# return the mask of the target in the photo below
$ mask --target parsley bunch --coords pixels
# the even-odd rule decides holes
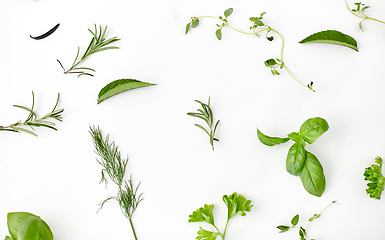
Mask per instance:
[[[367,195],[368,193],[371,198],[380,199],[381,199],[381,195],[384,188],[385,182],[385,178],[382,173],[382,167],[383,161],[381,157],[377,157],[374,162],[378,164],[373,164],[369,167],[366,168],[364,174],[362,174],[366,177],[363,179],[371,182],[367,184],[368,188],[366,189]]]

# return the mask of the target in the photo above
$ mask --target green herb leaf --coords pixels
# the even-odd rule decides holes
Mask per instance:
[[[215,33],[219,41],[220,40],[222,39],[222,33],[221,29],[217,29]]]
[[[6,235],[5,240],[14,240],[12,237],[8,236],[7,237]]]
[[[314,214],[312,218],[311,216],[308,220],[310,222],[311,222],[316,219],[320,217],[322,215],[318,214]]]
[[[224,15],[226,18],[230,16],[232,14],[233,10],[233,8],[231,8],[227,9],[225,12],[224,10]]]
[[[209,231],[204,229],[200,227],[199,226],[200,230],[196,233],[198,233],[198,236],[195,238],[198,240],[215,240],[220,234],[220,233]]]
[[[292,218],[291,223],[294,227],[295,226],[298,224],[299,220],[299,214],[296,215]]]
[[[381,157],[377,157],[374,162],[378,164],[373,164],[365,169],[364,176],[366,177],[363,179],[371,182],[367,184],[368,188],[366,190],[367,194],[369,194],[370,198],[379,199],[381,199],[381,195],[384,189],[385,183],[385,178],[382,173],[382,169],[383,161]]]
[[[39,226],[41,221],[40,217],[35,216],[31,216],[27,218],[22,220],[20,223],[18,230],[18,235],[17,239],[21,240],[36,240],[38,239],[39,231]]]
[[[288,140],[289,142],[290,138],[286,138],[272,137],[266,135],[259,131],[261,130],[257,129],[257,135],[260,142],[268,146],[272,146],[287,142]]]
[[[191,27],[194,28],[196,28],[199,24],[199,19],[197,18],[193,18],[191,23]]]
[[[321,164],[316,157],[316,156],[311,153],[307,151],[306,152],[306,160],[303,168],[299,176],[300,176],[303,185],[306,191],[315,196],[320,197],[321,197],[324,191],[326,186],[326,182],[325,177],[323,172],[323,168]]]
[[[186,25],[186,29],[185,33],[186,35],[189,31],[191,26],[191,22]]]
[[[305,163],[306,154],[305,151],[305,147],[302,143],[298,142],[295,142],[291,147],[288,152],[286,160],[286,171],[295,176],[298,176],[304,167]]]
[[[120,79],[112,82],[108,84],[103,88],[100,91],[98,97],[98,104],[106,99],[123,92],[134,89],[139,88],[157,85],[155,84],[143,82],[133,79]]]
[[[206,222],[212,225],[214,225],[214,218],[213,213],[214,205],[212,204],[209,205],[205,204],[204,207],[202,207],[193,212],[190,216],[189,214],[189,218],[188,222]]]
[[[303,140],[303,139],[301,135],[297,132],[293,132],[289,134],[288,133],[288,137],[295,142],[299,143],[304,141]]]
[[[303,139],[310,144],[312,144],[319,137],[330,128],[327,122],[323,119],[319,117],[314,117],[316,118],[311,118],[305,121],[300,128],[300,132],[299,132],[302,136]]]
[[[280,233],[286,232],[291,228],[289,226],[281,225],[277,226],[277,228],[282,231],[278,232]]]
[[[299,42],[300,43],[323,43],[339,45],[343,46],[348,47],[358,52],[358,49],[356,40],[350,36],[335,30],[328,30],[326,31],[322,31],[311,35]]]
[[[223,200],[225,203],[228,209],[228,220],[233,217],[237,215],[245,216],[246,212],[250,212],[250,211],[253,206],[252,204],[251,206],[251,201],[246,199],[243,195],[242,195],[235,192],[229,196],[225,195],[223,196]]]
[[[38,235],[39,239],[49,240],[53,240],[53,235],[51,230],[45,221],[43,220],[38,216],[25,212],[12,212],[7,214],[7,221],[8,229],[10,234],[13,239],[18,239],[19,229],[22,224],[22,222],[31,217],[33,217],[41,219],[38,226]],[[22,228],[28,231],[24,231],[27,233],[32,230],[28,230],[28,222],[29,222],[33,225],[34,225],[33,218],[31,220],[24,222]]]

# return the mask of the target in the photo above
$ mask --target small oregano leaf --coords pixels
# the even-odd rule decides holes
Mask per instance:
[[[294,227],[295,226],[298,224],[299,220],[299,214],[296,215],[292,218],[291,223]]]
[[[307,37],[298,43],[323,43],[339,45],[343,46],[348,47],[358,52],[358,50],[357,43],[355,39],[348,35],[335,30],[325,30],[327,31],[322,31],[311,35]]]
[[[222,38],[222,33],[221,29],[217,29],[215,33],[218,40],[221,40]]]
[[[143,82],[133,79],[120,79],[112,82],[108,84],[103,88],[100,91],[98,97],[98,104],[106,99],[123,92],[134,89],[139,88],[156,85],[156,84],[149,83]]]
[[[191,26],[192,28],[196,28],[199,24],[199,19],[198,18],[194,18],[193,20],[192,18]]]
[[[233,10],[233,8],[231,8],[227,9],[225,12],[224,10],[224,15],[226,18],[230,16],[232,14]]]
[[[287,232],[290,228],[289,226],[281,225],[277,226],[277,228],[281,231],[279,233]]]
[[[277,145],[283,143],[284,143],[290,140],[290,138],[286,138],[272,137],[266,135],[259,131],[261,130],[257,129],[257,136],[261,143],[265,144],[263,145],[272,146]]]

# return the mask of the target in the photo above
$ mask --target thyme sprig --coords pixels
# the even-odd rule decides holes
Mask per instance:
[[[32,104],[31,108],[23,106],[17,105],[12,106],[25,110],[29,112],[29,114],[25,121],[19,121],[8,126],[0,126],[0,131],[9,131],[21,133],[19,132],[25,132],[34,136],[39,136],[34,132],[36,127],[44,127],[56,130],[54,122],[47,120],[47,119],[51,118],[58,121],[62,121],[62,118],[60,114],[65,110],[63,109],[57,109],[58,103],[59,103],[60,93],[58,95],[56,103],[52,111],[40,118],[38,118],[36,113],[34,110],[35,102],[35,98],[33,90],[32,93]],[[24,127],[30,128],[30,130],[25,128]]]
[[[385,22],[371,17],[369,17],[363,12],[370,7],[360,2],[354,3],[354,4],[356,8],[350,9],[348,5],[346,0],[345,0],[345,4],[348,10],[354,15],[362,19],[359,23],[359,28],[363,31],[362,27],[362,23],[367,19],[379,22],[380,23],[385,24]]]
[[[207,124],[209,129],[208,130],[206,129],[202,126],[198,124],[194,125],[201,129],[208,135],[210,139],[210,146],[211,144],[213,151],[214,149],[214,141],[219,141],[215,136],[216,130],[220,120],[219,120],[214,124],[213,115],[212,110],[210,106],[210,97],[209,97],[208,101],[208,105],[200,101],[196,100],[195,101],[199,103],[201,105],[202,109],[197,109],[198,112],[191,112],[187,113],[187,115],[200,118],[200,119],[204,120]]]
[[[226,27],[243,34],[250,35],[254,35],[259,37],[258,33],[266,32],[266,39],[269,41],[273,41],[274,37],[269,35],[269,33],[273,32],[277,34],[280,38],[282,43],[281,48],[280,54],[280,58],[272,58],[265,61],[265,66],[270,68],[272,75],[280,75],[279,71],[276,69],[280,69],[284,68],[289,74],[292,78],[305,87],[315,92],[311,84],[306,85],[300,81],[292,74],[284,63],[283,58],[284,40],[281,34],[276,30],[265,24],[262,20],[266,12],[262,12],[259,17],[250,17],[249,19],[253,24],[250,28],[250,32],[243,31],[235,28],[229,25],[228,17],[232,14],[233,10],[234,9],[230,8],[224,11],[224,16],[214,17],[216,16],[207,16],[191,17],[191,21],[186,25],[185,35],[189,32],[191,28],[196,28],[200,23],[199,19],[206,18],[212,18],[221,21],[221,24],[216,24],[218,28],[215,33],[218,40],[222,40],[222,29]]]
[[[128,218],[135,238],[137,240],[137,236],[132,221],[132,217],[140,202],[143,200],[142,195],[137,193],[140,183],[135,187],[133,183],[133,179],[131,175],[129,180],[124,180],[124,177],[128,161],[128,157],[125,159],[121,157],[121,154],[116,145],[115,142],[110,142],[108,134],[104,140],[99,127],[90,127],[89,132],[92,137],[96,153],[102,158],[97,160],[98,163],[103,166],[101,183],[103,180],[107,186],[107,181],[105,174],[105,172],[118,187],[118,191],[117,196],[110,196],[99,204],[100,206],[99,210],[102,209],[105,203],[113,199],[117,201],[124,216]]]
[[[99,32],[95,23],[95,28],[94,32],[89,29],[88,30],[92,33],[93,37],[90,42],[88,47],[81,58],[78,61],[80,51],[80,47],[78,47],[77,54],[75,59],[71,67],[67,70],[66,71],[62,64],[59,60],[57,60],[64,71],[64,74],[73,73],[79,74],[78,75],[78,77],[82,75],[94,76],[90,73],[89,72],[95,72],[95,70],[91,68],[85,67],[76,67],[89,56],[95,53],[110,49],[119,49],[119,47],[113,46],[106,46],[115,42],[121,40],[116,37],[111,38],[106,40],[105,36],[107,29],[107,25],[102,31],[102,27],[103,26],[99,25]]]

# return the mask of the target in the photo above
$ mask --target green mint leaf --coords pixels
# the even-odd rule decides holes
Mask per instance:
[[[220,40],[222,39],[222,34],[221,29],[217,29],[219,30],[216,30],[215,34],[216,34],[217,39]]]
[[[266,135],[259,131],[261,130],[257,129],[257,135],[260,142],[268,146],[273,146],[279,144],[284,143],[290,140],[290,138],[286,138],[272,137]]]
[[[199,24],[199,19],[197,18],[193,18],[191,23],[191,27],[194,28],[196,28]]]
[[[189,218],[188,222],[206,222],[214,226],[214,220],[213,211],[214,205],[212,204],[209,205],[205,204],[204,207],[202,207],[193,212],[191,215],[189,215],[190,220]]]
[[[350,36],[335,30],[325,30],[327,31],[322,31],[311,35],[300,41],[299,43],[323,43],[339,45],[343,46],[348,47],[358,52],[358,49],[356,40]]]
[[[379,199],[381,199],[381,195],[384,189],[385,183],[385,178],[382,173],[382,168],[383,162],[381,157],[377,157],[374,162],[378,164],[379,165],[373,164],[369,167],[365,169],[364,176],[364,180],[370,181],[371,182],[367,184],[368,188],[366,190],[367,194],[369,194],[370,198]]]
[[[303,139],[301,135],[297,132],[293,132],[289,134],[288,133],[288,137],[295,142],[299,143],[304,141],[303,140]]]
[[[296,215],[292,218],[291,223],[294,227],[295,226],[298,224],[299,220],[299,214]]]
[[[321,197],[324,191],[326,186],[326,182],[325,177],[323,172],[323,168],[321,164],[316,157],[316,156],[311,153],[307,151],[306,152],[306,159],[305,164],[299,176],[306,191],[315,196],[320,197]]]
[[[304,167],[305,165],[306,153],[305,146],[301,143],[295,142],[291,147],[288,152],[286,160],[286,171],[295,176],[298,176]]]
[[[289,226],[281,225],[277,226],[277,228],[281,231],[279,233],[287,232],[290,228]]]
[[[329,126],[327,122],[323,119],[319,117],[314,117],[316,118],[311,118],[305,121],[300,128],[299,134],[300,133],[301,134],[303,139],[310,144],[311,144],[315,141],[325,132],[329,129]]]
[[[250,211],[253,206],[252,204],[251,206],[251,201],[246,199],[243,195],[242,195],[235,192],[229,196],[225,195],[223,196],[223,200],[225,203],[227,207],[228,211],[228,220],[233,217],[237,215],[245,216],[246,212],[250,212]]]
[[[195,238],[198,240],[214,240],[220,235],[219,233],[206,230],[200,227],[200,230],[196,233],[198,233],[198,236]]]
[[[112,82],[108,84],[103,88],[100,91],[98,97],[98,104],[103,101],[113,96],[126,91],[134,89],[139,88],[156,85],[156,84],[149,83],[143,82],[133,79],[120,79]]]
[[[231,8],[227,9],[225,12],[224,10],[224,14],[225,18],[229,17],[233,12],[233,8]]]
[[[191,26],[191,22],[187,24],[186,27],[185,33],[186,35],[189,31]]]
[[[38,239],[39,231],[39,226],[41,221],[40,217],[35,216],[31,216],[27,218],[22,220],[20,223],[18,230],[18,234],[17,239],[29,240],[33,240]]]

